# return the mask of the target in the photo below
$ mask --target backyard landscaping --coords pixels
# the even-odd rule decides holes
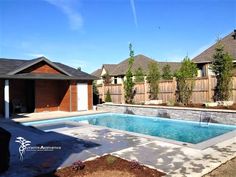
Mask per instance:
[[[223,164],[219,167],[208,174],[206,175],[203,176],[205,177],[218,177],[222,176],[227,177],[235,177],[236,175],[236,168],[235,170],[236,164],[236,158],[233,159],[229,161],[224,164]]]
[[[234,104],[231,106],[221,106],[207,107],[203,104],[189,104],[186,106],[178,104],[174,104],[173,106],[180,107],[186,107],[195,108],[199,108],[214,109],[219,109],[232,110],[236,110],[236,104]],[[172,106],[165,103],[162,104],[158,105],[153,105],[156,106]]]
[[[129,177],[157,177],[164,176],[165,174],[156,170],[147,167],[142,165],[135,161],[127,161],[123,159],[110,155],[105,155],[94,160],[85,162],[79,161],[76,162],[71,166],[57,170],[56,172],[52,172],[48,174],[39,175],[38,177],[50,177],[54,176],[63,177],[76,177],[74,176],[81,177],[118,177],[122,176]]]

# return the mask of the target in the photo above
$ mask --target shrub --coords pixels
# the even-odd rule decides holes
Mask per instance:
[[[140,169],[141,167],[140,163],[134,160],[132,160],[131,163],[131,169]]]
[[[189,104],[189,103],[192,93],[194,87],[194,83],[195,83],[194,79],[197,75],[197,68],[196,64],[191,61],[188,57],[185,57],[183,61],[182,62],[180,69],[175,73],[177,84],[177,102],[178,102],[185,105]]]
[[[162,69],[162,79],[166,80],[170,80],[173,79],[173,74],[172,76],[170,65],[166,64]]]
[[[135,75],[134,73],[135,77],[135,82],[144,82],[144,75],[143,71],[141,67],[140,67],[136,70],[135,71]]]
[[[75,172],[76,171],[84,169],[85,165],[82,161],[79,160],[75,162],[72,164],[72,168]]]
[[[147,81],[149,83],[150,87],[150,99],[153,100],[158,99],[159,86],[160,74],[158,64],[157,62],[151,62],[148,64],[148,68]]]
[[[110,77],[109,73],[105,73],[107,74],[102,75],[104,85],[105,84],[111,84],[112,80],[111,79],[111,75]]]
[[[106,161],[108,165],[112,165],[114,162],[115,164],[115,162],[117,159],[117,157],[111,156],[110,155],[106,157]]]
[[[108,89],[106,94],[105,101],[106,102],[112,102],[112,101],[109,89]]]
[[[219,40],[215,49],[215,52],[213,56],[213,61],[211,67],[211,68],[214,73],[216,77],[217,83],[215,89],[214,95],[213,97],[214,101],[226,101],[230,99],[232,88],[232,80],[233,62],[233,58],[228,53],[224,52],[224,47]]]
[[[128,69],[125,76],[126,76],[126,80],[124,82],[125,99],[125,102],[129,104],[132,104],[133,102],[134,95],[133,86],[134,88],[133,75],[131,69],[133,65],[134,59],[134,52],[132,48],[132,44],[130,44],[129,47],[130,54],[129,63]]]

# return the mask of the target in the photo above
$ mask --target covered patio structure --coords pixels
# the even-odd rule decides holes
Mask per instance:
[[[0,114],[3,114],[5,118],[9,118],[13,114],[22,112],[29,113],[33,112],[56,111],[79,111],[92,109],[92,81],[97,78],[86,73],[67,66],[60,63],[54,63],[43,57],[40,58],[29,60],[0,59]]]

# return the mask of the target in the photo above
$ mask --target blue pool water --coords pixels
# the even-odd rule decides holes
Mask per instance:
[[[83,116],[75,117],[63,118],[51,120],[40,121],[23,123],[24,125],[28,125],[35,126],[43,130],[48,130],[48,126],[51,129],[60,127],[63,128],[62,122],[71,121],[77,121],[75,122],[85,121],[92,125],[96,125],[103,126],[115,129],[122,130],[144,134],[159,137],[165,138],[188,143],[196,144],[212,138],[234,130],[236,130],[236,126],[231,126],[219,124],[214,124],[210,123],[209,125],[203,124],[201,125],[197,122],[177,120],[154,117],[139,116],[135,115],[119,114],[107,113],[105,114],[100,114]]]

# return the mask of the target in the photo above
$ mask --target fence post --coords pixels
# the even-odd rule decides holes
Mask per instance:
[[[212,97],[211,99],[212,94],[212,90],[211,86],[212,88],[211,83],[211,77],[212,76],[208,75],[208,101],[211,102]]]
[[[173,101],[176,101],[176,90],[177,84],[176,79],[177,78],[173,77],[172,86],[172,97]]]
[[[102,101],[105,101],[105,86],[103,82],[102,85]]]
[[[122,81],[121,86],[121,104],[125,104],[124,91],[124,81]]]
[[[144,102],[148,101],[148,86],[146,78],[144,80]]]

